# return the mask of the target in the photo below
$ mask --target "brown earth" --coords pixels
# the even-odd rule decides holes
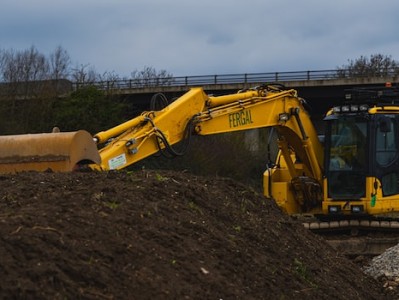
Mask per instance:
[[[275,204],[244,185],[229,179],[199,177],[180,172],[141,171],[137,172],[75,173],[68,174],[46,173],[24,173],[0,176],[0,229],[1,233],[0,254],[0,298],[5,299],[295,299],[368,299],[394,299],[383,290],[381,283],[363,274],[358,266],[335,252],[322,238],[304,229],[302,225],[282,214]]]

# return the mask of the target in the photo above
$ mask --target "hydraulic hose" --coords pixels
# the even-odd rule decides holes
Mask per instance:
[[[274,128],[272,127],[269,132],[269,134],[267,144],[268,160],[267,164],[268,180],[268,188],[269,196],[272,197],[272,187],[271,172],[271,168],[275,166],[275,164],[271,159],[271,150],[270,146],[272,138],[274,134]]]
[[[150,118],[145,119],[150,122],[156,131],[156,135],[157,145],[160,152],[163,156],[170,158],[178,156],[182,156],[186,154],[191,141],[191,138],[194,126],[193,125],[195,117],[190,119],[185,128],[182,141],[184,142],[180,150],[178,150],[169,143],[164,133],[159,129],[158,129]],[[162,149],[162,143],[165,146]]]
[[[157,93],[152,96],[150,104],[150,110],[154,111],[158,110],[162,110],[164,108],[169,105],[167,97],[162,93]],[[159,105],[157,105],[158,103]],[[158,108],[156,107],[158,106]]]

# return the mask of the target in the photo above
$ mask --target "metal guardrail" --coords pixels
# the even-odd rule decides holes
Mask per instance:
[[[129,89],[134,89],[152,87],[167,87],[215,85],[228,84],[266,83],[275,82],[300,81],[321,80],[329,80],[341,78],[354,78],[376,76],[380,77],[393,76],[398,75],[397,70],[378,72],[374,74],[360,75],[353,74],[348,70],[333,70],[300,71],[288,72],[251,73],[237,74],[213,75],[191,76],[155,78],[139,78],[108,81],[102,81],[91,83],[73,83],[75,89],[89,85],[93,85],[102,90]]]

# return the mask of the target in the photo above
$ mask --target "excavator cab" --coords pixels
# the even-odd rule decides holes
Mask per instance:
[[[399,134],[398,130],[399,114],[399,93],[394,94],[391,88],[384,91],[370,91],[352,92],[350,101],[339,107],[334,107],[326,117],[325,154],[324,194],[323,209],[327,214],[341,215],[386,214],[399,210]]]

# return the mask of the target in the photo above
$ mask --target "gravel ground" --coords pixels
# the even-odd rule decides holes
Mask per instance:
[[[369,275],[380,281],[384,282],[384,287],[391,290],[395,290],[399,292],[399,244],[388,249],[380,255],[373,258],[368,265],[363,268],[364,272]]]

